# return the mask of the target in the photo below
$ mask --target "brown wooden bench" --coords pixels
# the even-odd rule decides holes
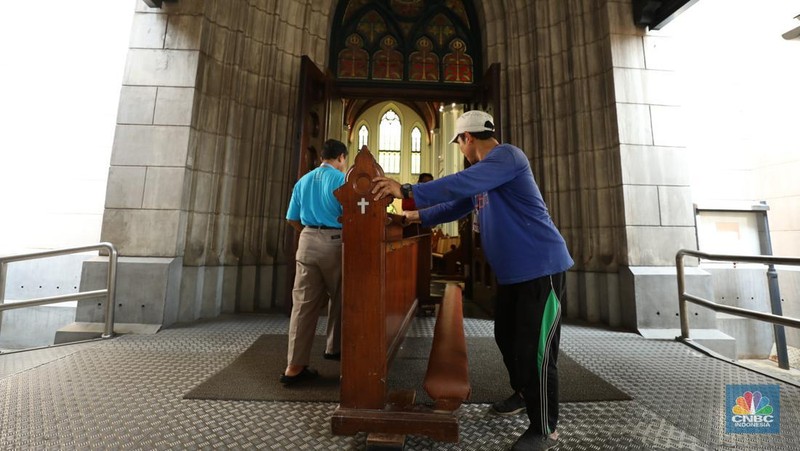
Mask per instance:
[[[460,279],[463,274],[462,264],[463,256],[460,237],[456,236],[450,237],[439,231],[438,236],[432,238],[436,243],[432,245],[433,271],[438,278]]]
[[[428,372],[430,392],[437,405],[433,408],[417,404],[414,390],[389,391],[387,385],[390,366],[420,303],[430,301],[431,246],[429,233],[404,237],[400,216],[386,214],[389,198],[374,201],[372,178],[385,174],[365,145],[359,152],[354,165],[348,171],[345,184],[334,193],[343,206],[342,224],[343,262],[342,338],[340,402],[331,419],[332,432],[336,435],[350,435],[366,431],[375,440],[383,440],[388,435],[394,438],[410,435],[424,435],[439,441],[458,442],[458,419],[453,410],[459,406],[457,393],[465,393],[466,356],[462,326],[455,323],[461,319],[460,292],[456,288],[440,308],[440,317],[447,320],[440,325],[438,321],[431,355],[434,362]],[[464,353],[449,354],[460,338]],[[443,388],[451,384],[460,388],[455,390]]]

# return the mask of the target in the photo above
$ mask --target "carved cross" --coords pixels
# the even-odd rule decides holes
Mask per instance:
[[[366,199],[362,197],[360,201],[356,204],[361,207],[361,214],[365,214],[365,209],[368,204],[369,206],[369,202],[365,200]]]

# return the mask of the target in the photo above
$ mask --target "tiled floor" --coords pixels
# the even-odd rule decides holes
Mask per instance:
[[[226,365],[263,333],[285,333],[289,321],[283,316],[230,316],[170,328],[153,335],[128,335],[92,344],[0,356],[0,449],[232,449],[317,450],[364,449],[364,435],[337,437],[330,434],[329,422],[335,403],[307,403],[183,400],[182,395]],[[565,325],[562,334],[562,352],[632,396],[632,401],[561,404],[560,450],[743,449],[800,450],[800,388],[707,356],[675,341],[646,340],[636,334],[580,325]],[[485,404],[468,404],[461,408],[461,442],[454,444],[433,442],[421,437],[409,437],[406,450],[506,450],[527,426],[526,416],[508,418],[489,415]],[[726,434],[725,385],[779,384],[780,416],[780,434]],[[470,319],[465,323],[468,336],[491,336],[491,321]],[[417,318],[411,327],[410,336],[431,336],[433,319]]]

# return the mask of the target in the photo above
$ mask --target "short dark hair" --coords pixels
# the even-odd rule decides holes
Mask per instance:
[[[432,174],[430,173],[420,173],[418,177],[418,179],[417,183],[422,183],[425,181],[432,181],[434,178]]]
[[[479,140],[486,140],[492,138],[494,138],[495,134],[493,130],[486,130],[488,131],[474,132],[470,132],[470,134],[474,137]]]
[[[323,160],[327,160],[336,159],[342,154],[347,156],[348,152],[346,145],[340,141],[332,139],[330,139],[324,142],[321,156]]]

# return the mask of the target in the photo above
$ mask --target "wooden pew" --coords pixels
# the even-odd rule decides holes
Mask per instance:
[[[360,151],[347,174],[345,184],[334,193],[343,206],[343,257],[342,344],[340,402],[331,419],[332,432],[336,435],[351,435],[361,432],[399,436],[410,435],[424,435],[439,441],[458,442],[458,420],[453,411],[469,396],[469,384],[466,374],[466,358],[461,311],[460,288],[450,289],[452,300],[446,301],[448,321],[442,322],[444,332],[435,332],[433,352],[436,348],[430,384],[434,395],[442,397],[435,409],[415,404],[415,390],[388,391],[389,368],[420,303],[430,301],[430,234],[403,237],[402,216],[386,214],[390,198],[374,201],[372,178],[385,174],[365,145]],[[463,356],[449,354],[451,349],[458,348],[458,340],[464,348]],[[461,387],[461,391],[441,388],[450,385]],[[435,346],[439,340],[447,346]]]
[[[433,271],[439,278],[458,279],[463,279],[462,260],[462,250],[459,236],[451,237],[446,235],[437,229],[438,234],[431,239],[437,242],[432,244]]]

